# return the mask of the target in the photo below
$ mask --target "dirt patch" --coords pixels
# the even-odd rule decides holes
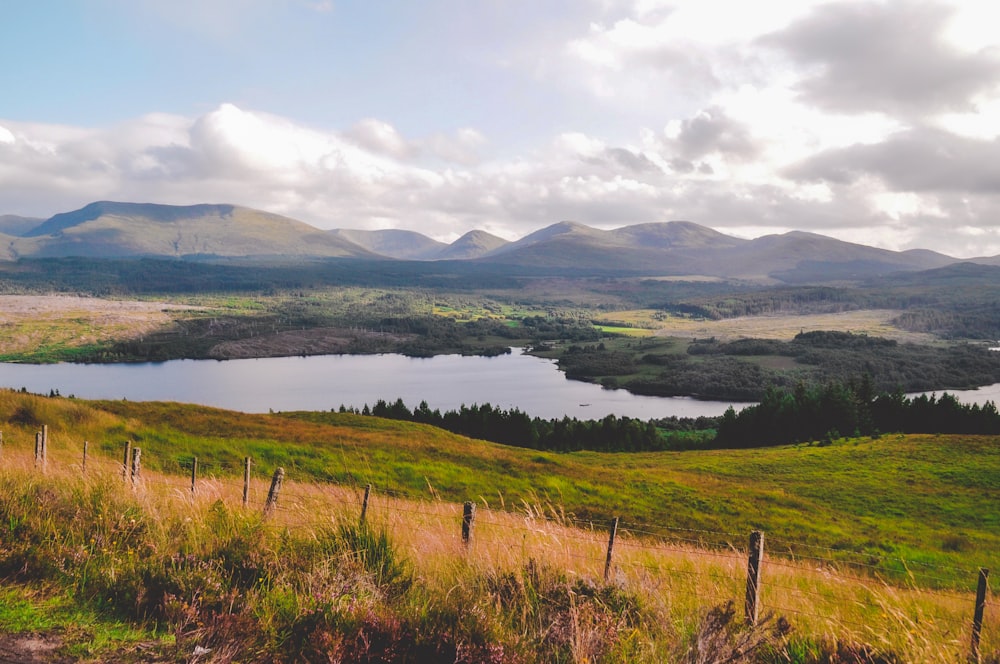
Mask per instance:
[[[23,633],[11,634],[0,633],[0,664],[46,664],[68,662],[73,662],[71,658],[59,655],[58,650],[64,645],[61,637],[54,634]]]
[[[213,347],[210,353],[211,357],[219,359],[239,359],[269,357],[284,357],[297,355],[344,354],[353,348],[352,344],[359,340],[367,340],[389,344],[395,344],[407,341],[414,337],[371,331],[340,328],[310,328],[312,329],[286,331],[275,334],[222,342]]]

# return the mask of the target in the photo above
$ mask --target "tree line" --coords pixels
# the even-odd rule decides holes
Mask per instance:
[[[962,404],[952,394],[907,396],[902,392],[877,392],[869,376],[844,383],[830,383],[820,386],[797,385],[794,389],[769,389],[762,401],[738,411],[731,407],[721,417],[671,418],[644,421],[611,415],[599,420],[533,418],[516,408],[506,410],[489,404],[465,406],[442,413],[423,402],[411,411],[400,398],[391,403],[381,400],[360,410],[341,406],[339,411],[427,424],[468,437],[532,449],[562,452],[578,451],[625,452],[761,447],[817,441],[825,444],[843,436],[875,436],[890,432],[903,433],[1000,434],[1000,415],[994,403]]]
[[[703,446],[714,437],[716,418],[669,418],[661,422],[609,415],[599,420],[580,420],[576,418],[544,419],[530,416],[516,408],[507,410],[487,404],[467,406],[441,413],[438,409],[431,410],[425,400],[411,411],[400,398],[392,403],[380,399],[371,407],[365,405],[361,411],[340,406],[340,411],[427,424],[468,437],[532,449],[564,452],[584,450],[610,452],[658,451]]]
[[[738,413],[730,407],[722,417],[713,444],[718,447],[759,447],[811,441],[829,442],[842,436],[877,436],[884,432],[914,433],[1000,434],[1000,414],[992,401],[984,404],[962,404],[952,394],[907,396],[901,391],[876,393],[870,377],[866,376],[859,380],[808,387],[801,385],[792,390],[770,389],[760,403],[744,408]]]

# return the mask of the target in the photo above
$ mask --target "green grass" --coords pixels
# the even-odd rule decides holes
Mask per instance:
[[[601,549],[605,519],[619,515],[626,543],[634,530],[655,532],[666,540],[696,540],[719,554],[744,547],[750,528],[763,529],[769,556],[800,571],[772,564],[767,574],[776,583],[803,588],[846,621],[884,620],[882,602],[911,588],[971,592],[977,566],[994,566],[1000,538],[1000,446],[996,437],[896,436],[757,450],[630,454],[552,453],[502,447],[415,424],[336,413],[252,415],[167,403],[89,402],[2,391],[0,397],[5,463],[0,484],[0,571],[18,584],[0,595],[0,628],[13,632],[64,630],[78,656],[104,657],[127,644],[150,641],[162,650],[191,648],[196,643],[223,644],[250,632],[243,660],[274,650],[302,658],[312,642],[347,648],[344,635],[364,633],[412,653],[450,647],[449,637],[487,650],[495,645],[532,661],[631,661],[671,661],[694,642],[704,610],[742,591],[711,553],[680,563],[701,585],[648,593],[647,584],[680,583],[684,577],[640,575],[667,565],[655,550],[634,552],[637,578],[620,587],[595,584],[571,569],[577,562],[558,542]],[[356,485],[372,482],[378,497],[394,490],[432,502],[399,504],[399,517],[369,516],[379,524],[370,532],[352,527],[357,503],[349,499],[346,520],[331,506],[301,509],[268,526],[259,515],[209,494],[188,499],[180,465],[195,455],[235,489],[244,455],[253,456],[258,478],[285,466],[292,496],[318,495],[333,481]],[[450,549],[453,525],[421,525],[412,519],[438,523],[428,510],[453,518],[447,502],[468,501],[597,522],[597,535],[567,531],[548,539],[543,551],[530,547],[522,516],[476,526],[483,543],[472,558]],[[112,471],[125,438],[142,448],[146,472],[174,474],[172,489],[137,494],[97,472],[82,480],[73,468],[82,439],[92,440],[95,468]],[[30,469],[34,430],[48,423],[52,448],[51,479]],[[833,623],[810,625],[801,621],[796,645],[820,653]],[[857,578],[834,570],[839,561],[864,562],[859,600],[836,600]],[[928,652],[906,644],[906,622],[902,617],[890,647],[901,652]],[[869,578],[872,572],[891,582],[888,590]],[[584,632],[559,632],[568,619]],[[808,555],[823,559],[823,574],[808,560]]]
[[[839,440],[828,446],[802,445],[760,449],[646,453],[546,453],[472,440],[423,425],[332,412],[247,415],[209,408],[166,403],[94,402],[6,393],[0,393],[0,416],[37,422],[29,425],[3,424],[5,446],[30,451],[35,426],[48,422],[53,440],[76,447],[85,438],[109,457],[118,460],[122,442],[129,439],[142,449],[146,467],[183,476],[192,457],[197,456],[204,472],[231,477],[241,477],[243,457],[252,456],[255,476],[267,478],[277,465],[299,480],[374,486],[415,496],[427,496],[431,488],[440,498],[458,502],[482,498],[511,505],[540,502],[557,504],[580,519],[620,517],[627,524],[727,533],[739,544],[750,529],[763,529],[771,538],[806,554],[796,543],[834,550],[863,551],[882,569],[899,571],[899,558],[967,570],[989,565],[1000,545],[1000,442],[994,437],[911,435]],[[975,581],[969,574],[948,569],[935,574],[933,583],[964,587]],[[727,537],[716,533],[711,540],[724,545]]]

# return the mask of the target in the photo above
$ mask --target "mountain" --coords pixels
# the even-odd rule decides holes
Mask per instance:
[[[405,230],[381,230],[373,231],[342,229],[336,229],[329,232],[336,236],[352,242],[382,256],[406,260],[465,260],[478,258],[502,247],[508,241],[483,231],[475,230],[467,233],[453,243],[448,244],[434,240],[417,232]]]
[[[41,221],[8,215],[0,218],[0,258],[80,256],[94,258],[137,257],[350,257],[391,260],[455,260],[490,264],[494,269],[571,272],[577,274],[631,273],[640,276],[700,276],[789,283],[856,281],[902,272],[938,268],[959,262],[953,258],[928,250],[896,252],[799,231],[760,237],[752,240],[733,237],[688,221],[637,224],[606,231],[570,221],[558,222],[511,243],[482,231],[471,231],[449,245],[408,230],[321,230],[302,222],[266,212],[230,205],[170,206],[103,201]],[[977,263],[997,265],[1000,257],[974,259]]]
[[[843,241],[817,234],[799,231],[793,231],[784,234],[763,236],[749,241],[743,246],[722,252],[718,257],[720,261],[716,275],[746,278],[770,278],[790,283],[804,282],[863,279],[903,271],[923,270],[940,267],[956,262],[954,258],[926,250],[898,252]]]
[[[55,215],[7,245],[10,257],[45,257],[78,256],[97,258],[144,256],[180,257],[189,256],[223,256],[374,257],[367,249],[301,222],[274,214],[232,205],[208,205],[176,206],[111,202],[93,203],[75,211]]]
[[[629,226],[609,231],[602,231],[572,222],[561,222],[540,230],[489,254],[485,260],[524,267],[552,267],[606,271],[631,271],[642,274],[679,275],[696,275],[794,283],[861,279],[900,271],[929,269],[954,263],[956,259],[930,251],[896,252],[842,241],[816,234],[796,231],[749,240],[732,237],[690,222],[673,221]]]
[[[574,222],[560,222],[504,246],[488,255],[485,259],[493,262],[523,266],[628,271],[663,274],[715,274],[715,267],[710,265],[710,255],[719,251],[735,247],[747,242],[689,222],[670,222],[635,225],[608,231],[597,230]]]
[[[508,241],[481,230],[474,230],[467,233],[452,243],[441,249],[435,257],[439,259],[456,260],[466,260],[479,258],[498,250],[507,245]]]
[[[44,221],[43,219],[16,215],[11,215],[0,215],[0,233],[13,236],[21,236],[27,233]]]
[[[437,258],[439,253],[446,249],[449,245],[435,240],[417,232],[405,230],[396,230],[392,229],[371,231],[346,229],[335,229],[328,232],[336,236],[365,248],[374,253],[388,257],[407,260],[429,260]]]

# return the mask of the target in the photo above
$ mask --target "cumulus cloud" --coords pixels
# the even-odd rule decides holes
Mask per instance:
[[[910,1],[895,2],[839,2],[818,7],[808,16],[783,29],[761,38],[759,43],[781,49],[794,61],[809,71],[796,87],[806,102],[837,112],[878,112],[916,116],[972,108],[976,94],[995,90],[1000,82],[1000,56],[989,50],[964,51],[945,38],[947,25],[955,10],[942,4]]]
[[[0,121],[0,212],[45,216],[103,199],[185,204],[208,202],[240,204],[284,214],[324,228],[409,228],[438,238],[455,237],[475,227],[513,239],[566,218],[605,228],[632,223],[686,219],[743,235],[793,228],[822,232],[857,241],[902,244],[926,239],[945,214],[960,220],[949,241],[958,249],[987,253],[994,235],[982,215],[996,215],[996,145],[935,134],[931,128],[899,135],[886,144],[850,146],[798,162],[783,178],[769,172],[757,177],[756,141],[741,124],[714,107],[679,124],[672,135],[643,130],[631,143],[614,142],[582,132],[561,133],[547,144],[506,157],[479,158],[487,139],[475,130],[408,138],[384,121],[365,123],[344,130],[325,130],[302,125],[289,119],[225,104],[197,118],[152,113],[103,130]],[[886,197],[896,189],[919,190],[915,205]],[[961,178],[971,176],[980,167],[979,192],[961,189]],[[939,160],[927,176],[917,172],[916,164]],[[722,177],[712,169],[733,168],[740,177]],[[697,159],[686,170],[670,160]],[[948,250],[940,240],[933,246]]]
[[[885,141],[872,144],[862,144],[821,152],[790,168],[787,173],[793,178],[808,180],[823,180],[836,183],[850,183],[866,177],[877,177],[891,190],[899,192],[950,192],[1000,194],[1000,139],[978,140],[927,127],[919,127],[895,134]]]

